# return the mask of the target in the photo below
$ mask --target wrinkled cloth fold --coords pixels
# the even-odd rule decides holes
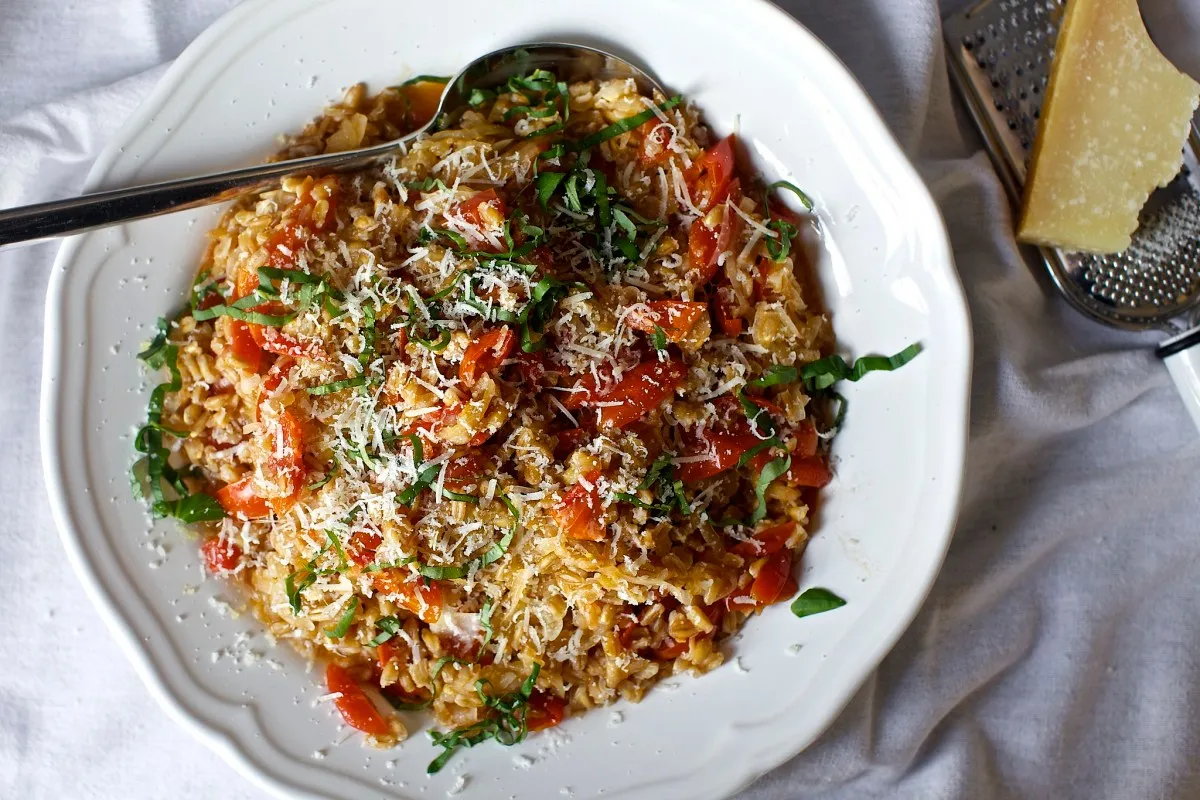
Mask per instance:
[[[1152,349],[1158,336],[1109,330],[1084,320],[1048,291],[1046,281],[1026,265],[1013,239],[1010,205],[948,83],[939,17],[955,0],[785,0],[779,3],[829,45],[856,75],[923,176],[945,217],[973,317],[975,356],[969,453],[961,517],[945,567],[912,627],[825,734],[808,750],[747,788],[745,800],[809,798],[1073,798],[1103,800],[1200,797],[1200,495],[1200,440]],[[55,244],[0,251],[0,495],[7,522],[0,544],[0,606],[6,610],[10,642],[0,673],[0,797],[258,798],[264,795],[157,708],[86,598],[57,540],[41,475],[37,428],[44,295]],[[0,208],[78,193],[96,155],[159,79],[167,61],[234,3],[230,0],[127,0],[62,7],[42,0],[7,0],[0,37]],[[1200,66],[1200,0],[1144,0],[1145,14],[1176,60]]]

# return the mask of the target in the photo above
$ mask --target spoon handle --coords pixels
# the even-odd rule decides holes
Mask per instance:
[[[224,172],[84,195],[76,198],[49,202],[0,211],[0,246],[75,233],[175,211],[231,200],[243,194],[272,188],[283,176],[321,171],[340,171],[360,168],[379,158],[393,154],[398,146],[415,136],[415,132],[400,139],[369,148],[314,156],[233,170]]]

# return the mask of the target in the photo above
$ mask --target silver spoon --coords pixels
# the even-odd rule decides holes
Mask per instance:
[[[495,50],[471,62],[447,83],[434,116],[426,125],[398,139],[368,148],[289,160],[206,175],[84,195],[80,197],[0,211],[0,246],[81,232],[128,221],[230,200],[243,194],[268,190],[286,176],[358,170],[393,156],[401,145],[424,133],[452,126],[461,116],[474,89],[495,89],[511,77],[544,68],[555,73],[561,81],[613,78],[632,78],[644,95],[662,88],[645,72],[621,58],[593,47],[562,43],[533,43]]]

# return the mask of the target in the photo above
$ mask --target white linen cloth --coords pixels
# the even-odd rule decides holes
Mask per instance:
[[[805,798],[1186,798],[1200,795],[1200,440],[1151,349],[1156,337],[1113,332],[1086,321],[1041,288],[1013,245],[1009,205],[965,116],[954,109],[945,69],[936,0],[785,0],[783,5],[833,48],[860,79],[929,184],[946,218],[973,316],[975,353],[971,439],[962,516],[945,568],[914,625],[818,743],[744,792],[749,800]],[[0,252],[0,504],[0,600],[8,644],[0,665],[0,796],[15,798],[259,798],[263,795],[157,709],[88,602],[58,543],[41,478],[37,432],[44,293],[55,244]],[[43,0],[3,0],[0,20],[0,208],[75,194],[99,149],[153,86],[166,62],[232,4],[232,0],[133,0],[64,4]],[[1154,27],[1200,76],[1200,0],[1143,0]]]

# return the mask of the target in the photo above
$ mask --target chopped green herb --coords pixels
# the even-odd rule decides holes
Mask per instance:
[[[494,636],[494,628],[492,622],[492,616],[494,609],[494,604],[491,598],[486,597],[480,612],[480,624],[486,633],[480,645],[476,660],[477,662],[482,658],[483,652]]]
[[[682,95],[675,95],[658,106],[658,112],[653,108],[649,108],[644,111],[611,124],[577,142],[574,146],[576,150],[585,150],[590,149],[605,141],[639,127],[643,124],[656,117],[660,113],[671,109],[678,105],[682,102]]]
[[[359,599],[356,594],[352,599],[346,610],[339,619],[334,628],[324,630],[325,635],[330,638],[341,638],[346,635],[355,617],[359,604]]]
[[[169,322],[161,317],[156,324],[156,336],[137,357],[153,369],[167,369],[171,380],[159,384],[152,390],[147,410],[147,423],[135,434],[134,449],[144,455],[135,464],[131,473],[136,496],[150,498],[152,514],[157,517],[173,516],[187,523],[220,520],[226,513],[213,496],[202,493],[191,494],[182,476],[169,462],[170,451],[163,443],[164,434],[186,439],[188,432],[172,430],[163,425],[162,420],[166,395],[182,389],[182,376],[177,365],[178,347],[168,342]],[[168,497],[168,488],[174,496]],[[145,488],[141,485],[144,476]]]
[[[792,192],[800,201],[807,211],[812,211],[815,207],[813,200],[803,191],[794,184],[785,180],[780,180],[770,184],[767,188],[768,193],[778,188],[785,189]]]
[[[400,633],[402,626],[398,618],[391,616],[386,616],[378,619],[375,624],[376,628],[379,632],[373,639],[368,642],[368,646],[377,647]]]
[[[799,378],[800,374],[796,367],[789,365],[772,365],[765,370],[763,376],[746,383],[747,388],[756,389],[763,389],[782,384],[794,382]]]
[[[307,393],[316,396],[321,396],[342,391],[346,389],[364,386],[368,383],[367,375],[360,375],[355,377],[340,380],[329,383],[307,388]]]
[[[822,588],[811,588],[805,591],[792,602],[790,607],[793,614],[800,618],[826,612],[846,605],[846,601],[829,590]]]
[[[692,514],[692,510],[682,482],[674,475],[673,453],[663,453],[652,463],[643,479],[637,487],[637,491],[650,490],[655,500],[649,504],[635,495],[622,492],[614,493],[614,499],[652,511],[656,520],[668,519],[675,509],[684,515]]]
[[[413,462],[416,475],[414,481],[397,496],[396,501],[399,505],[411,506],[418,496],[436,480],[441,468],[440,464],[435,464],[424,466],[424,450],[420,437],[415,434],[410,434],[404,437],[411,442],[413,450]]]
[[[305,487],[309,491],[316,491],[328,484],[337,473],[337,468],[335,466],[330,468],[320,480],[310,483]]]
[[[786,473],[791,465],[791,455],[785,455],[769,462],[762,470],[755,483],[755,491],[756,503],[748,522],[752,525],[757,523],[764,519],[767,511],[766,492],[772,482]]]
[[[520,526],[520,514],[507,496],[500,495],[499,499],[504,503],[514,519],[514,523],[500,540],[493,543],[483,554],[460,565],[420,565],[418,569],[419,574],[431,580],[458,579],[463,578],[497,561],[506,553]]]
[[[482,704],[490,711],[484,719],[472,725],[447,732],[430,731],[434,746],[443,748],[443,752],[428,765],[427,772],[433,774],[441,770],[458,749],[473,747],[485,741],[494,740],[505,746],[512,746],[524,740],[528,732],[527,723],[528,702],[532,694],[541,665],[535,663],[529,676],[515,692],[499,696],[490,696],[485,690],[489,682],[482,678],[475,683]]]
[[[857,381],[870,372],[881,371],[892,371],[901,367],[913,360],[923,349],[921,343],[914,343],[892,356],[862,356],[850,366],[840,355],[832,355],[806,365],[799,371],[799,376],[810,390],[822,390],[841,380]]]
[[[650,337],[651,345],[658,351],[665,351],[668,347],[666,334],[662,327],[656,324],[653,332]]]
[[[445,76],[423,75],[418,75],[399,84],[397,88],[401,88],[416,84],[425,82],[445,84],[450,82],[451,78]]]
[[[472,108],[477,108],[495,99],[496,93],[488,89],[473,88],[468,98],[468,103]]]

